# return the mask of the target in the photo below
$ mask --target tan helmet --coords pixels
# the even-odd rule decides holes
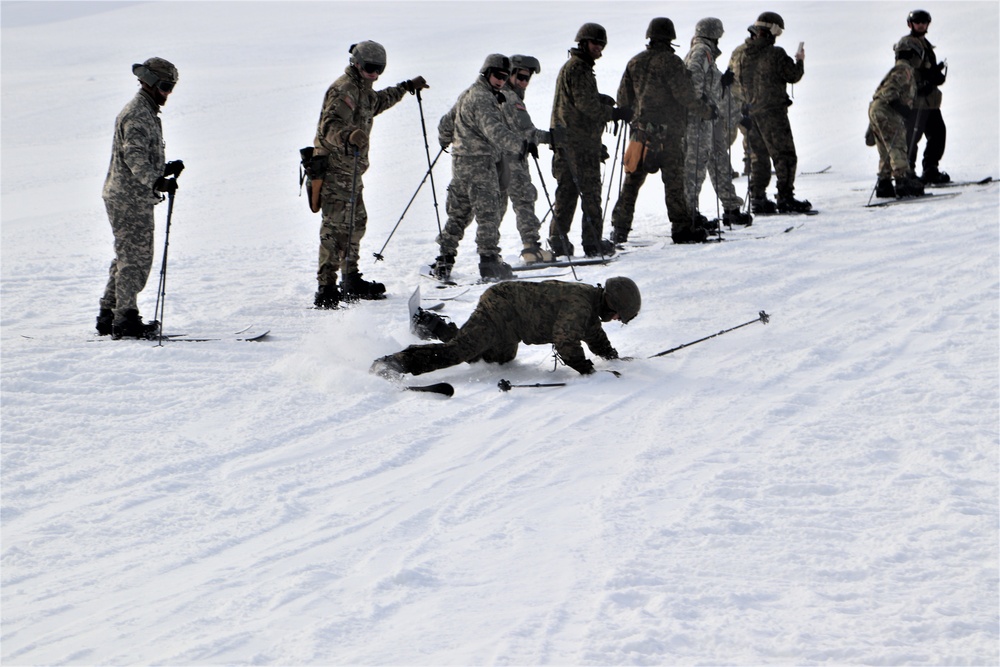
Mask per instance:
[[[510,57],[511,72],[522,69],[528,70],[536,74],[541,72],[540,62],[536,58],[531,56],[519,54],[515,54]]]
[[[582,25],[579,29],[576,35],[575,42],[580,43],[586,41],[590,41],[603,46],[607,46],[607,33],[605,28],[601,25],[596,23],[589,22]]]
[[[641,307],[641,296],[638,286],[630,278],[620,276],[609,278],[604,285],[605,297],[609,307],[617,313],[621,322],[627,323],[636,317]]]
[[[373,41],[367,40],[350,45],[349,52],[351,54],[350,63],[370,73],[382,73],[387,65],[387,57],[385,49],[382,45]]]
[[[133,74],[142,82],[153,88],[160,88],[166,92],[170,92],[179,79],[178,69],[170,62],[160,57],[152,57],[139,64],[133,64],[132,69]]]
[[[494,53],[487,56],[480,70],[480,75],[487,76],[491,71],[506,72],[509,77],[511,70],[511,60],[504,54]]]

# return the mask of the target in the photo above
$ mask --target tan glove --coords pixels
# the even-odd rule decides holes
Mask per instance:
[[[359,128],[351,132],[348,138],[348,144],[356,148],[357,150],[362,151],[368,147],[369,143],[369,138],[366,132]]]

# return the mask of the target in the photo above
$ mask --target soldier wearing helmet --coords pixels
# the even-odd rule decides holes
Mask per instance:
[[[325,94],[314,143],[316,156],[326,158],[325,172],[322,178],[321,196],[322,224],[320,234],[319,266],[317,273],[318,288],[314,300],[315,307],[325,309],[337,308],[341,300],[384,299],[385,286],[381,283],[363,280],[358,268],[360,243],[366,231],[367,215],[363,197],[362,176],[369,168],[369,139],[374,117],[398,103],[406,92],[415,93],[429,86],[422,76],[377,91],[372,87],[387,66],[386,51],[382,45],[373,41],[364,41],[351,45],[349,63],[343,74],[330,85]],[[339,286],[337,282],[338,272],[342,274]]]
[[[552,171],[556,184],[553,207],[553,217],[549,230],[549,244],[556,255],[573,255],[574,248],[568,237],[579,198],[582,209],[582,245],[586,256],[605,256],[614,254],[614,243],[603,238],[603,217],[600,198],[600,164],[606,153],[602,141],[605,125],[612,120],[630,120],[632,111],[628,109],[614,106],[614,99],[599,92],[594,67],[596,60],[600,58],[607,43],[607,33],[600,24],[584,23],[576,33],[577,46],[571,49],[569,58],[557,76],[550,125],[553,129],[553,156]]]
[[[906,123],[907,130],[908,158],[911,169],[915,169],[920,139],[926,137],[926,144],[921,162],[922,170],[921,179],[926,185],[950,182],[949,174],[939,171],[939,163],[944,153],[946,141],[946,128],[941,111],[942,95],[939,87],[945,83],[947,69],[945,61],[938,64],[933,45],[925,38],[931,22],[931,16],[926,10],[914,10],[907,15],[907,25],[910,29],[909,37],[918,41],[923,48],[922,60],[915,68],[916,90],[913,106]]]
[[[686,141],[685,176],[689,207],[693,214],[699,216],[699,197],[707,173],[723,208],[723,222],[730,226],[734,224],[749,225],[752,220],[751,214],[740,211],[744,201],[737,195],[733,181],[729,151],[731,132],[737,121],[741,105],[732,98],[732,86],[723,86],[723,75],[716,63],[721,53],[717,43],[724,33],[723,21],[714,17],[706,17],[697,22],[689,51],[684,61],[696,93],[719,110],[719,117],[709,120],[693,117],[689,119]]]
[[[895,56],[895,65],[881,81],[869,106],[868,114],[870,123],[866,143],[877,146],[879,155],[879,171],[875,194],[882,198],[917,196],[924,194],[923,182],[916,178],[907,156],[906,125],[916,92],[915,69],[923,60],[924,50],[920,40],[906,35],[893,48]]]
[[[617,91],[617,102],[620,108],[635,109],[631,124],[633,146],[645,146],[645,156],[638,165],[627,159],[626,176],[612,214],[613,242],[626,243],[632,224],[635,205],[639,191],[647,176],[659,170],[664,187],[667,213],[671,223],[672,237],[676,243],[696,243],[707,241],[707,231],[693,218],[685,190],[684,173],[684,137],[690,117],[711,118],[713,111],[692,85],[682,59],[675,54],[671,41],[677,37],[674,25],[670,18],[658,17],[651,20],[646,33],[648,43],[645,49],[628,61]]]
[[[480,277],[488,283],[513,277],[510,265],[503,261],[500,245],[501,192],[509,184],[508,156],[523,161],[527,152],[534,149],[537,139],[534,133],[510,128],[501,109],[510,103],[501,91],[509,79],[512,67],[510,58],[502,54],[490,54],[485,59],[477,80],[460,95],[455,105],[439,122],[439,142],[443,148],[452,145],[452,180],[448,188],[447,205],[448,220],[437,239],[440,252],[430,268],[433,276],[441,280],[449,280],[461,240],[473,218],[477,224],[476,243],[479,256]]]
[[[483,293],[474,312],[460,329],[439,326],[436,330],[446,339],[443,343],[412,345],[397,353],[380,358],[373,363],[370,371],[390,379],[397,379],[404,373],[418,375],[467,362],[483,361],[502,364],[514,360],[521,342],[530,345],[552,344],[556,354],[563,363],[584,375],[594,373],[594,363],[585,356],[582,344],[586,344],[593,354],[608,360],[620,358],[602,327],[602,322],[619,321],[626,324],[637,316],[641,307],[641,295],[635,283],[627,277],[612,277],[602,287],[551,280],[538,283],[511,281],[492,286]]]
[[[794,189],[797,157],[788,116],[788,108],[792,103],[786,91],[787,85],[797,83],[804,75],[804,49],[797,52],[794,60],[781,48],[775,45],[775,38],[783,33],[785,25],[781,16],[774,12],[763,12],[748,29],[750,37],[733,51],[730,62],[734,77],[734,85],[739,86],[739,95],[744,101],[743,117],[741,121],[747,129],[747,144],[750,157],[750,188],[751,208],[755,213],[800,212],[811,210],[811,203],[794,199]],[[777,182],[777,204],[767,198],[766,191],[771,179],[772,160]]]
[[[140,338],[155,335],[158,330],[158,322],[143,323],[137,306],[137,296],[145,286],[152,266],[154,229],[154,206],[163,199],[162,193],[173,195],[177,188],[176,177],[184,167],[181,160],[165,163],[164,140],[159,114],[179,79],[177,68],[164,58],[154,57],[132,67],[132,72],[139,79],[140,90],[116,117],[111,158],[102,194],[115,240],[115,257],[112,261],[96,324],[98,335],[111,335],[115,338]]]

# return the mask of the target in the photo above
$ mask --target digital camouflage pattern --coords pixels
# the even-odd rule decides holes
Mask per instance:
[[[602,327],[601,318],[604,291],[603,287],[549,280],[538,283],[511,281],[492,286],[483,293],[476,308],[455,338],[447,343],[413,345],[391,356],[400,363],[404,372],[417,375],[467,362],[484,361],[494,363],[505,363],[515,359],[519,344],[552,344],[562,361],[583,375],[594,372],[594,365],[585,355],[582,343],[586,344],[593,354],[606,359],[619,358]]]
[[[732,54],[730,64],[735,76],[734,85],[739,86],[739,95],[743,100],[752,124],[747,133],[751,164],[750,190],[752,199],[763,199],[771,178],[771,161],[774,165],[779,199],[793,199],[797,157],[787,112],[791,102],[786,90],[787,84],[799,82],[804,74],[804,62],[794,60],[780,47],[775,46],[773,34],[761,31],[758,37],[748,37]]]
[[[153,261],[154,216],[153,208],[161,199],[154,189],[155,182],[164,174],[165,158],[165,147],[159,114],[160,106],[144,91],[140,91],[121,111],[116,119],[110,163],[102,194],[115,240],[115,258],[109,267],[109,278],[99,307],[114,310],[116,321],[123,321],[125,310],[137,310],[137,295],[145,287]]]
[[[560,70],[556,82],[550,126],[567,128],[567,140],[564,145],[553,146],[552,172],[556,182],[553,206],[553,217],[549,230],[550,240],[567,238],[579,198],[583,211],[582,238],[583,246],[596,246],[602,238],[603,217],[600,196],[600,164],[604,149],[601,139],[606,124],[612,120],[612,106],[602,101],[594,72],[594,60],[583,50],[575,46],[570,51],[570,57]]]
[[[685,186],[691,210],[697,210],[700,192],[707,172],[725,211],[739,209],[744,201],[737,195],[732,180],[732,170],[729,148],[731,141],[731,128],[738,122],[740,106],[732,100],[732,86],[723,88],[721,81],[722,74],[715,62],[721,53],[714,40],[702,37],[694,37],[689,51],[684,61],[695,92],[703,96],[719,110],[719,117],[714,120],[706,120],[696,117],[690,119],[686,135]]]
[[[914,69],[907,60],[900,59],[882,80],[876,90],[868,110],[869,120],[879,154],[879,178],[902,178],[907,176],[910,170],[910,166],[907,154],[907,135],[904,115],[900,112],[904,107],[908,108],[912,106],[916,88]]]
[[[447,222],[437,240],[442,255],[455,256],[466,229],[475,217],[477,224],[476,242],[479,255],[489,257],[501,258],[499,226],[501,218],[501,192],[498,166],[502,166],[505,154],[515,153],[519,155],[524,151],[525,135],[509,128],[500,107],[506,102],[504,95],[493,89],[485,78],[479,77],[459,98],[455,105],[439,122],[439,139],[444,146],[450,139],[453,154],[452,177],[446,202]]]
[[[341,76],[332,83],[326,92],[314,142],[318,155],[327,155],[327,167],[321,191],[321,202],[323,219],[320,234],[319,264],[317,279],[320,287],[336,285],[338,272],[342,267],[345,273],[356,272],[360,243],[366,231],[367,215],[364,203],[362,176],[369,168],[368,145],[359,146],[353,234],[349,244],[348,237],[351,220],[350,203],[355,163],[354,148],[348,145],[348,138],[353,131],[360,129],[367,135],[371,133],[374,117],[398,103],[406,92],[402,84],[375,91],[371,81],[363,79],[355,66],[349,65]]]
[[[515,213],[516,224],[522,243],[526,246],[540,244],[540,222],[535,213],[535,209],[538,193],[532,182],[529,162],[532,158],[511,152],[506,156],[510,172],[510,181],[506,192],[501,192],[501,220],[505,213],[508,198]],[[531,138],[537,145],[550,143],[549,132],[536,129],[524,102],[523,91],[507,82],[502,90],[507,102],[501,106],[509,126]]]

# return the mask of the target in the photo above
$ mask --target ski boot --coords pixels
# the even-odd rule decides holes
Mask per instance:
[[[735,225],[748,226],[752,225],[752,221],[753,219],[751,214],[742,212],[739,208],[735,208],[724,211],[723,219],[723,223],[729,227]]]
[[[894,188],[892,178],[880,177],[879,176],[875,190],[875,196],[879,198],[896,198],[896,192]]]
[[[591,258],[599,257],[601,258],[613,256],[615,253],[615,245],[612,241],[605,239],[599,239],[597,245],[584,245],[583,249],[586,257]]]
[[[619,228],[617,227],[613,229],[610,240],[617,246],[621,246],[627,242],[628,242],[629,230],[624,228]]]
[[[143,323],[138,311],[134,309],[129,309],[124,312],[124,319],[113,322],[111,336],[116,340],[124,338],[147,339],[154,339],[159,333],[159,322],[155,320],[147,323]]]
[[[496,282],[513,279],[514,275],[511,266],[498,257],[490,255],[480,255],[479,271],[483,282]]]
[[[554,255],[559,256],[573,256],[575,250],[573,244],[568,241],[558,237],[550,237],[548,240],[549,245]]]
[[[933,168],[925,168],[920,178],[923,183],[932,185],[949,183],[951,180],[949,175],[945,172],[941,172],[935,167]]]
[[[895,193],[898,198],[902,198],[919,197],[925,194],[924,184],[920,179],[916,178],[914,174],[910,173],[905,176],[897,178],[895,184]]]
[[[431,276],[443,282],[449,281],[451,277],[451,273],[455,262],[455,256],[443,254],[438,256],[434,262],[430,266],[430,270]]]
[[[369,300],[378,300],[386,298],[384,284],[377,282],[364,280],[360,272],[355,271],[342,277],[341,284],[341,296],[346,301],[355,301],[360,299]]]
[[[114,315],[112,309],[101,308],[96,319],[96,330],[99,335],[103,336],[112,334]]]
[[[775,214],[778,210],[775,202],[767,199],[766,195],[760,198],[751,199],[750,208],[753,213],[757,214],[766,215]]]
[[[336,285],[320,285],[314,297],[314,307],[318,309],[338,309],[341,299],[340,289]]]
[[[524,248],[521,252],[522,261],[527,265],[539,263],[547,263],[555,260],[555,255],[550,251],[544,249],[537,243],[525,243]]]
[[[813,208],[811,204],[808,200],[797,200],[793,197],[789,196],[778,199],[776,206],[779,213],[801,213],[809,211]]]
[[[406,372],[401,361],[394,355],[389,355],[375,360],[369,370],[370,373],[391,381],[400,381]]]
[[[675,227],[672,231],[671,237],[675,244],[695,244],[708,242],[708,234],[705,228],[688,226],[689,227]]]
[[[420,338],[424,340],[435,339],[444,342],[449,342],[457,336],[459,329],[456,324],[433,312],[418,308],[412,319],[411,326],[411,331]]]

